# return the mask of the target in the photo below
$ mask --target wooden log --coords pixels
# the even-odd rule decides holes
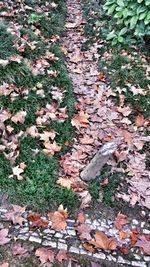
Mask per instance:
[[[80,174],[81,179],[85,181],[89,181],[93,180],[99,175],[102,168],[107,162],[110,157],[115,151],[117,148],[119,144],[117,141],[112,141],[103,145],[90,162]]]

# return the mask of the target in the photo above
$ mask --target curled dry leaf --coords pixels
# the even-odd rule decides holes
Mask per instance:
[[[92,229],[91,228],[89,225],[85,224],[80,224],[82,225],[78,225],[77,224],[76,229],[79,234],[80,239],[83,240],[91,240],[92,238],[90,234]]]
[[[55,256],[53,251],[49,249],[45,248],[38,248],[35,253],[36,256],[39,257],[41,264],[43,264],[49,262],[53,263],[54,261],[54,256]]]
[[[149,255],[150,255],[150,240],[147,240],[146,235],[142,235],[142,237],[141,235],[135,245],[136,247],[140,247],[144,253],[144,254]]]
[[[20,244],[15,244],[12,248],[12,252],[14,256],[19,255],[23,255],[28,252],[28,250]]]
[[[22,180],[23,178],[22,174],[21,176],[20,174],[24,172],[24,169],[28,166],[26,164],[22,162],[23,163],[19,163],[21,164],[17,166],[13,168],[12,167],[13,175],[17,177],[18,180]]]
[[[121,239],[125,239],[130,237],[130,232],[129,231],[125,231],[121,230],[119,233],[120,240]]]
[[[8,235],[9,230],[4,228],[5,229],[0,230],[0,245],[3,245],[7,244],[10,240],[11,239],[7,237]]]
[[[88,114],[83,112],[84,111],[80,111],[79,113],[75,115],[73,119],[71,121],[72,126],[75,126],[79,131],[80,127],[87,127],[89,123],[88,118],[89,120],[89,116]]]
[[[64,261],[62,260],[67,260],[68,259],[66,250],[61,249],[56,256],[56,260],[57,260],[62,263]]]
[[[114,238],[109,238],[102,232],[98,230],[96,230],[95,236],[95,240],[90,241],[89,243],[93,245],[97,248],[105,250],[116,250],[117,246],[117,244],[118,244],[116,239]]]
[[[89,192],[88,191],[84,191],[80,193],[78,193],[78,194],[81,199],[81,204],[80,208],[83,209],[89,206],[89,202],[90,203],[92,198]]]
[[[47,222],[49,221],[41,218],[41,214],[34,212],[33,212],[29,214],[28,215],[27,219],[31,222],[32,222],[31,228],[44,228],[48,227],[49,222]]]
[[[88,251],[92,253],[96,250],[95,249],[93,245],[88,243],[89,242],[87,242],[83,244],[83,247]]]
[[[15,124],[20,123],[24,123],[26,115],[27,115],[27,112],[25,111],[19,111],[21,112],[17,112],[14,116],[11,117],[11,121],[15,123]]]
[[[120,213],[119,212],[116,218],[115,217],[114,225],[116,229],[121,230],[123,226],[124,225],[128,223],[128,221],[127,216]]]
[[[140,235],[140,234],[139,230],[135,228],[136,229],[133,229],[130,235],[131,242],[131,246],[134,247],[137,242]]]
[[[77,222],[81,224],[83,224],[85,221],[85,216],[83,212],[84,211],[80,211],[78,214],[77,218]]]
[[[60,205],[58,209],[59,210],[54,212],[48,213],[49,220],[50,219],[52,222],[52,228],[58,231],[65,230],[67,225],[66,220],[68,217],[67,209],[65,209],[64,210],[63,205]]]

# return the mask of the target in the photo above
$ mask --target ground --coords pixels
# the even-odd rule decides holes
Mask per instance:
[[[135,219],[138,226],[138,234],[149,234],[148,225],[144,223],[149,221],[149,169],[150,155],[148,147],[149,137],[149,105],[150,101],[149,82],[148,51],[144,44],[130,46],[118,45],[113,47],[110,41],[106,41],[106,34],[111,18],[105,15],[102,8],[103,3],[94,0],[78,1],[73,2],[58,0],[54,2],[38,1],[10,1],[0,2],[1,11],[0,32],[1,39],[0,48],[0,103],[1,107],[0,116],[1,135],[0,152],[0,181],[1,205],[9,212],[12,204],[26,205],[27,211],[23,216],[27,221],[28,212],[37,211],[47,219],[47,212],[56,210],[60,204],[69,210],[69,218],[77,220],[79,211],[83,210],[86,218],[90,220],[93,235],[99,225],[98,219],[104,219],[106,225],[102,231],[111,236],[108,230],[110,221],[114,224],[118,211],[128,216],[131,228],[136,227]],[[12,243],[1,247],[1,257],[0,262],[9,262],[10,266],[39,266],[39,260],[35,255],[35,249],[39,247],[38,241],[23,240],[14,233],[14,226],[6,222],[8,218],[2,216],[3,223],[0,228],[8,228]],[[131,266],[146,266],[146,261],[138,250],[126,256],[129,263],[123,261],[117,251],[115,263],[107,253],[100,258],[86,252],[80,257],[83,243],[81,239],[81,251],[77,253],[76,247],[78,243],[76,237],[69,242],[75,242],[75,249],[70,251],[70,243],[67,243],[67,250],[74,253],[73,260],[62,265],[57,263],[52,266],[110,266],[109,261],[116,266],[130,263]],[[80,173],[98,150],[104,143],[120,139],[121,143],[117,150],[104,167],[98,177],[90,183],[83,182],[80,178]],[[12,249],[17,239],[22,241],[25,247],[29,241],[28,255],[14,257]],[[12,218],[8,220],[13,224],[17,224],[15,231],[22,231],[23,226]],[[52,241],[61,242],[51,235]],[[28,232],[32,235],[33,231],[29,226]],[[130,242],[125,239],[125,246]],[[29,248],[33,242],[33,249]],[[68,259],[72,259],[71,252]],[[46,266],[51,266],[49,262]],[[18,216],[15,212],[14,217]]]

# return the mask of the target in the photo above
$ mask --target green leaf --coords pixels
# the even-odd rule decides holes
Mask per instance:
[[[131,18],[130,23],[130,28],[132,29],[136,26],[138,18],[139,17],[135,16]]]
[[[123,0],[117,0],[117,4],[120,6],[124,7],[125,5],[125,4]]]
[[[115,30],[111,31],[107,36],[107,40],[110,40],[114,38],[115,36]]]
[[[123,35],[128,31],[127,27],[124,27],[124,29],[123,27],[119,33],[119,36]]]
[[[113,4],[108,10],[107,12],[109,14],[107,15],[111,15],[114,11],[116,7],[116,4]]]

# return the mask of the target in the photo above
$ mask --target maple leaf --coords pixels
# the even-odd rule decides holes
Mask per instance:
[[[146,126],[149,122],[149,120],[144,118],[145,117],[141,114],[140,114],[136,117],[135,121],[135,125],[138,127]]]
[[[53,143],[48,142],[44,142],[45,149],[42,150],[44,154],[49,155],[47,156],[52,156],[56,153],[54,152],[59,152],[61,150],[61,146],[59,146],[56,142],[55,140]]]
[[[89,225],[85,224],[80,224],[82,225],[78,225],[77,224],[76,229],[79,234],[79,236],[81,240],[91,240],[92,238],[90,234],[91,232],[91,227]]]
[[[129,115],[132,111],[129,107],[118,107],[117,110],[118,112],[123,114],[124,117],[125,115],[125,117]]]
[[[148,240],[146,239],[146,235],[141,235],[143,236],[140,236],[138,241],[136,242],[135,246],[140,247],[144,253],[144,254],[149,255],[150,255],[150,240]]]
[[[6,217],[10,222],[11,220],[13,224],[18,224],[22,226],[22,225],[25,220],[22,216],[26,209],[26,205],[25,207],[23,207],[16,205],[12,205],[12,210],[10,210],[10,211],[6,213]]]
[[[26,115],[27,115],[27,112],[25,111],[21,111],[17,112],[14,116],[11,117],[11,121],[15,123],[16,125],[19,121],[19,123],[24,123]]]
[[[41,218],[41,214],[34,212],[30,212],[32,213],[28,214],[27,218],[31,223],[32,221],[32,223],[31,227],[34,228],[44,228],[48,227],[49,222],[47,222],[49,221]]]
[[[54,261],[54,252],[52,250],[45,248],[38,248],[35,253],[36,256],[39,257],[41,264],[43,264],[49,262],[53,263]]]
[[[16,255],[14,256],[19,255],[25,255],[23,254],[27,253],[27,249],[20,244],[16,244],[12,247],[12,251],[13,255]]]
[[[57,260],[62,263],[63,260],[67,260],[68,259],[67,254],[67,252],[65,250],[61,249],[56,256],[56,260]]]
[[[13,168],[12,167],[13,175],[17,176],[18,181],[19,180],[22,180],[23,178],[20,174],[24,172],[24,170],[22,167],[21,169],[19,165],[17,166]]]
[[[72,180],[68,178],[64,178],[60,177],[57,181],[56,183],[61,186],[64,187],[68,188],[66,189],[71,189],[71,187],[73,183],[73,181]]]
[[[7,237],[8,235],[9,230],[4,228],[5,229],[0,230],[0,245],[4,245],[8,243],[11,239]]]
[[[37,127],[34,125],[32,126],[27,128],[26,131],[27,133],[31,135],[31,137],[36,138],[34,137],[39,137],[39,135]]]
[[[92,197],[91,196],[89,192],[90,191],[85,191],[77,194],[79,195],[81,199],[81,203],[80,208],[82,209],[88,207],[90,202],[91,202]]]
[[[49,142],[49,138],[51,138],[53,141],[54,139],[56,135],[56,134],[55,130],[51,129],[50,131],[45,131],[41,134],[39,134],[40,138],[40,140],[42,140],[46,142]]]
[[[9,263],[8,262],[4,262],[6,263],[0,264],[0,267],[9,267]]]
[[[115,250],[117,247],[117,240],[114,238],[109,238],[102,232],[98,230],[96,230],[95,236],[95,240],[90,241],[89,243],[92,244],[97,248],[105,250]]]
[[[68,217],[67,209],[65,209],[64,210],[63,205],[60,205],[58,209],[59,210],[52,213],[48,213],[48,216],[49,218],[52,222],[52,228],[58,231],[65,230],[67,225],[66,220]]]
[[[87,127],[89,123],[88,118],[89,120],[89,116],[88,114],[83,112],[84,111],[80,111],[79,113],[75,115],[73,119],[71,121],[72,126],[75,126],[79,131],[80,127]]]
[[[95,140],[87,135],[83,136],[85,137],[79,139],[82,145],[83,144],[93,144],[94,141]]]
[[[124,225],[128,223],[127,216],[120,213],[119,212],[116,218],[115,217],[114,225],[116,229],[121,230],[123,226]]]

